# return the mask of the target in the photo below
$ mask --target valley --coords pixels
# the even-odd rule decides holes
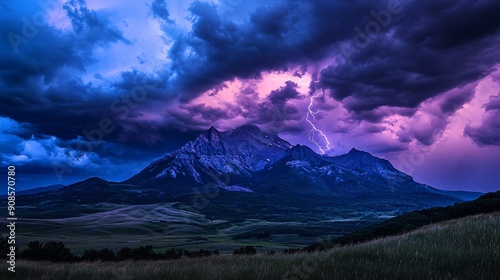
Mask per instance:
[[[142,279],[146,280],[161,279],[249,279],[302,279],[321,280],[332,279],[332,276],[341,279],[498,279],[500,263],[500,245],[498,241],[498,229],[500,225],[499,212],[479,215],[433,224],[405,234],[378,239],[362,244],[338,247],[323,252],[287,254],[278,253],[274,255],[260,254],[249,256],[238,256],[224,255],[201,258],[182,258],[177,260],[101,262],[56,263],[20,260],[16,279],[34,279],[49,280],[70,279],[77,280],[100,279]],[[0,276],[8,278],[8,271],[2,270]]]
[[[175,203],[163,203],[161,204],[135,205],[101,204],[105,211],[75,217],[54,219],[43,219],[23,218],[17,238],[20,246],[25,248],[30,241],[38,240],[42,242],[55,241],[64,242],[74,253],[80,253],[89,248],[98,249],[108,248],[114,250],[124,247],[137,247],[145,245],[153,245],[156,250],[161,251],[174,247],[192,250],[205,249],[218,250],[222,253],[229,253],[240,247],[249,245],[254,246],[261,252],[265,252],[273,250],[280,251],[290,248],[301,248],[320,239],[334,238],[384,220],[396,214],[395,212],[354,212],[321,217],[308,222],[280,221],[268,221],[260,219],[218,220],[209,219],[204,215],[175,208]]]

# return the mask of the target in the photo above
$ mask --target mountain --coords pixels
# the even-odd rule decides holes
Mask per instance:
[[[281,220],[300,219],[316,219],[333,210],[342,213],[357,211],[368,213],[372,211],[389,211],[396,210],[404,212],[428,207],[453,204],[461,199],[443,193],[441,194],[429,191],[425,186],[414,181],[412,177],[395,169],[389,161],[375,157],[368,153],[354,149],[345,155],[334,157],[320,156],[306,146],[297,145],[289,148],[275,161],[271,161],[262,169],[256,171],[249,179],[220,183],[219,187],[225,190],[211,200],[204,208],[202,212],[215,217],[224,218],[231,214],[235,218],[240,217],[262,219],[260,218]],[[227,186],[231,187],[231,193],[223,192],[229,190]],[[249,192],[252,194],[236,193],[238,192]]]
[[[27,195],[19,195],[19,200],[26,205],[39,205],[48,206],[50,212],[54,205],[80,205],[107,202],[121,204],[141,204],[156,203],[164,200],[168,198],[165,193],[155,188],[138,188],[136,185],[119,182],[112,182],[96,177],[92,177],[83,181],[75,183],[69,185],[53,191],[36,193]]]
[[[18,195],[23,195],[32,194],[50,191],[54,191],[59,189],[63,187],[65,187],[65,185],[59,184],[53,184],[55,185],[51,185],[43,187],[38,187],[24,190],[18,191],[15,193]],[[8,197],[6,193],[2,195],[0,195],[0,198]]]
[[[186,143],[182,148],[167,155],[151,164],[138,174],[124,182],[142,185],[173,183],[184,181],[194,184],[205,184],[228,175],[238,179],[249,179],[253,173],[276,161],[291,145],[281,138],[264,133],[258,127],[251,125],[245,125],[230,131],[220,132],[212,127],[193,141]]]
[[[394,168],[390,162],[354,148],[345,155],[331,157],[319,155],[306,146],[294,146],[277,136],[263,132],[257,126],[245,125],[223,133],[212,127],[177,150],[169,153],[152,163],[137,174],[122,182],[111,182],[98,178],[92,178],[62,188],[54,192],[22,196],[25,204],[50,203],[75,203],[80,204],[106,202],[125,204],[142,204],[164,202],[176,202],[190,209],[200,201],[205,201],[198,210],[208,215],[221,218],[260,217],[264,215],[289,219],[291,215],[312,218],[332,209],[357,210],[407,211],[432,206],[452,204],[463,199],[455,195],[415,182],[412,177]]]
[[[430,192],[436,193],[449,196],[455,197],[464,201],[468,201],[478,199],[481,195],[485,194],[480,192],[462,191],[456,191],[442,190],[431,187],[427,185],[423,186]]]

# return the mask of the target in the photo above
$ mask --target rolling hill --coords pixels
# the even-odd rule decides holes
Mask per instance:
[[[19,263],[21,268],[16,274],[16,280],[33,279],[48,280],[71,279],[75,280],[100,279],[104,280],[119,279],[142,279],[146,280],[161,279],[249,279],[308,279],[312,280],[345,279],[473,279],[497,280],[500,273],[500,244],[498,239],[500,224],[500,213],[492,213],[463,218],[430,225],[399,236],[385,238],[358,245],[340,247],[317,253],[302,253],[290,255],[278,254],[268,255],[263,252],[252,256],[214,256],[201,259],[185,259],[165,261],[134,261],[116,262],[58,263],[24,261]],[[0,276],[7,279],[8,270],[1,270]]]

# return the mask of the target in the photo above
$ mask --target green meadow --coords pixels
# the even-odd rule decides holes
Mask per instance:
[[[169,279],[175,280],[212,279],[232,280],[239,279],[397,279],[500,279],[500,212],[491,214],[483,214],[429,225],[405,234],[374,240],[366,243],[333,248],[327,251],[312,253],[302,253],[287,255],[279,253],[272,255],[261,253],[250,256],[235,256],[227,254],[203,258],[160,261],[87,262],[79,263],[58,263],[23,261],[18,261],[15,274],[2,269],[0,273],[1,279],[52,280],[66,279],[77,280],[95,280],[118,279],[138,280]]]

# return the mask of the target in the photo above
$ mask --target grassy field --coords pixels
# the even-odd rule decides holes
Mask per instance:
[[[377,217],[386,213],[371,213],[371,217],[364,213],[354,213],[349,216],[325,216],[324,220],[314,220],[307,223],[299,222],[271,221],[252,219],[234,221],[224,220],[210,220],[204,215],[174,208],[170,202],[163,204],[129,205],[104,204],[102,212],[67,218],[45,219],[23,218],[17,232],[17,244],[22,248],[26,248],[27,244],[32,241],[48,242],[53,241],[62,242],[76,254],[80,254],[86,249],[99,249],[108,248],[116,251],[124,247],[136,247],[150,245],[159,251],[174,247],[192,250],[206,249],[211,250],[218,250],[223,253],[227,253],[246,245],[258,246],[257,250],[263,252],[271,250],[280,251],[289,248],[300,248],[317,241],[317,237],[326,234],[330,236],[338,236],[384,220]],[[266,237],[257,238],[251,235],[263,231],[273,233]],[[317,236],[309,234],[314,232]]]
[[[403,235],[376,240],[363,244],[335,248],[329,251],[310,254],[302,253],[294,255],[286,255],[278,254],[270,256],[263,254],[251,256],[238,256],[224,255],[198,259],[184,259],[172,261],[154,261],[60,264],[18,261],[16,275],[3,268],[0,273],[1,279],[39,279],[56,280],[60,279],[83,280],[127,279],[132,280],[171,279],[298,279],[500,279],[500,213],[481,215],[431,225]]]

